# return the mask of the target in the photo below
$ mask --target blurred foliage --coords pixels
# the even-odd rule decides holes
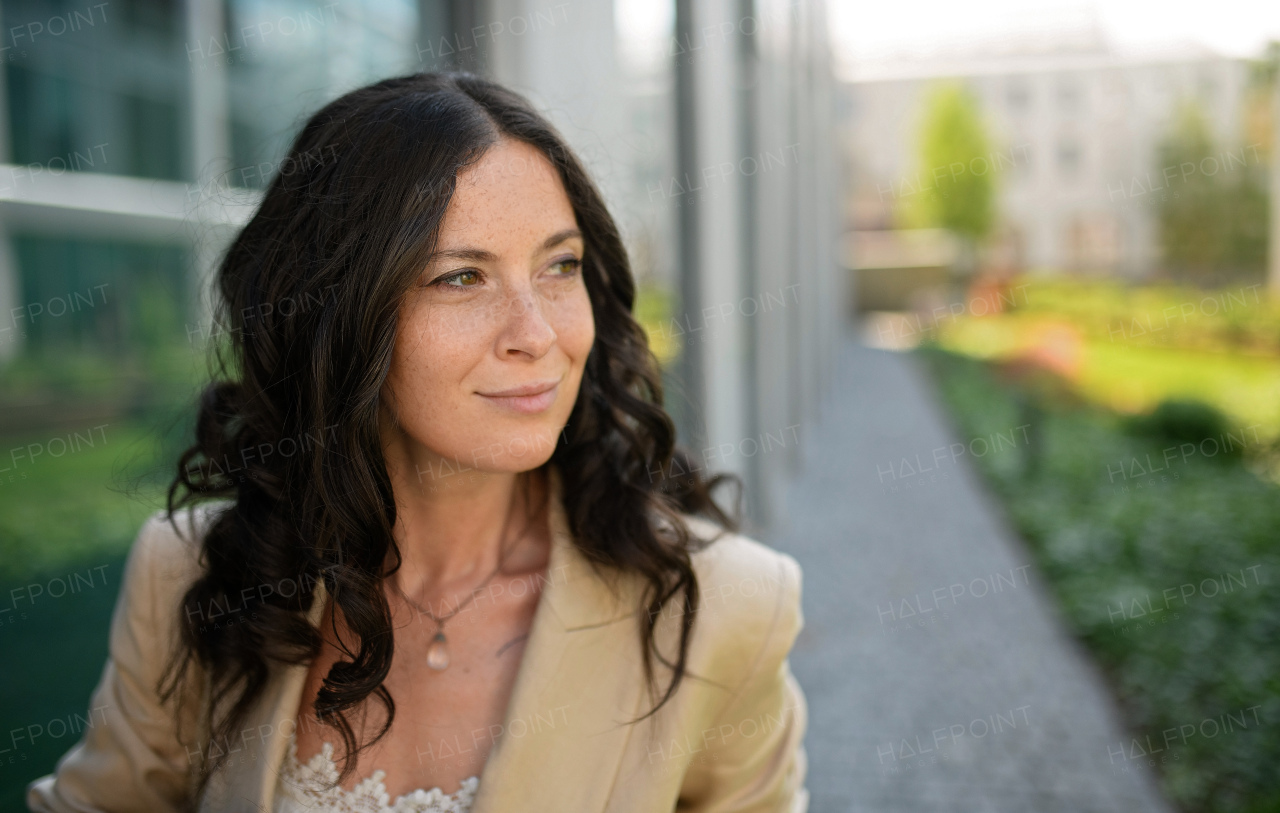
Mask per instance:
[[[1169,399],[1159,403],[1152,412],[1136,416],[1129,416],[1124,425],[1131,433],[1174,444],[1189,443],[1198,444],[1207,438],[1218,438],[1234,432],[1226,416],[1213,406],[1195,400]],[[1241,448],[1233,444],[1222,453],[1232,456],[1239,456]]]
[[[110,241],[19,235],[13,240],[18,261],[21,303],[10,315],[17,351],[0,364],[0,437],[97,425],[103,422],[135,418],[189,395],[206,372],[202,329],[189,323],[187,257],[181,248]]]
[[[1059,359],[1063,385],[1081,398],[1117,411],[1140,414],[1171,398],[1195,399],[1213,405],[1244,426],[1256,425],[1263,438],[1280,438],[1280,303],[1268,299],[1260,285],[1240,286],[1213,291],[1174,285],[1128,286],[1116,281],[1065,277],[1045,278],[1027,277],[1010,282],[1014,305],[995,315],[940,320],[937,326],[938,343],[945,349],[980,358],[1012,362],[1022,359],[1041,366],[1046,355]]]
[[[193,435],[194,396],[207,374],[204,332],[189,325],[186,254],[178,248],[98,240],[78,240],[21,234],[13,240],[19,268],[20,306],[11,313],[13,328],[22,335],[17,352],[0,364],[0,583],[28,579],[122,555],[148,512],[157,506],[174,461]]]
[[[158,412],[149,420],[101,423],[91,428],[3,437],[0,446],[0,512],[0,582],[7,583],[36,578],[123,555],[147,515],[162,505],[164,491],[175,470],[176,460],[193,433],[192,418],[185,410],[167,415]]]
[[[108,401],[125,398],[132,394],[192,388],[207,377],[206,355],[203,347],[174,342],[168,345],[140,351],[135,354],[122,356],[90,351],[27,351],[0,366],[0,407],[17,399],[45,396],[52,398]]]
[[[1261,57],[1249,62],[1249,77],[1243,100],[1243,130],[1246,143],[1257,144],[1264,163],[1270,165],[1270,154],[1273,147],[1273,122],[1276,117],[1274,112],[1277,77],[1280,77],[1280,41],[1271,41],[1266,47]]]
[[[972,244],[987,236],[993,226],[996,214],[996,168],[992,157],[993,151],[978,102],[962,85],[947,83],[936,86],[928,97],[919,135],[918,176],[923,187],[918,194],[906,199],[905,216],[915,227],[939,227],[952,230]]]
[[[678,356],[681,348],[679,337],[683,331],[674,314],[676,298],[674,294],[666,289],[652,284],[641,284],[638,288],[633,312],[636,319],[645,331],[651,348],[661,365],[667,366]]]
[[[13,318],[16,327],[25,334],[25,345],[45,350],[94,349],[100,352],[127,353],[158,347],[184,337],[189,284],[186,252],[182,248],[115,241],[20,234],[13,237],[14,250],[20,274],[21,304]]]
[[[1228,419],[1204,405],[1164,404],[1143,423],[1092,406],[1070,407],[1057,401],[1036,399],[1034,443],[1021,460],[1011,455],[980,458],[976,463],[1035,555],[1039,568],[1056,594],[1074,631],[1098,657],[1119,695],[1134,739],[1125,742],[1125,755],[1155,763],[1165,794],[1186,811],[1258,813],[1280,809],[1280,661],[1280,597],[1274,587],[1280,561],[1280,488],[1254,475],[1236,458],[1225,455],[1166,456],[1174,437],[1230,425]],[[1029,393],[999,382],[985,363],[933,348],[923,350],[961,436],[985,436],[1022,422]],[[1149,759],[1140,756],[1148,741],[1161,746],[1165,731],[1189,725],[1198,730]],[[1222,722],[1227,714],[1235,721],[1212,737],[1204,720]],[[1237,725],[1242,711],[1255,707],[1260,725],[1248,711],[1246,728]],[[1184,598],[1183,584],[1195,589]]]
[[[1155,346],[1191,350],[1280,356],[1280,302],[1269,299],[1264,285],[1254,284],[1214,289],[1164,283],[1134,285],[1112,279],[1083,278],[1062,275],[1020,278],[1009,284],[1025,287],[1006,315],[1063,316],[1090,338],[1139,346]]]
[[[1159,145],[1155,181],[1167,187],[1158,204],[1159,239],[1165,271],[1175,278],[1220,283],[1228,279],[1260,280],[1265,276],[1268,232],[1268,203],[1267,178],[1258,143],[1223,150],[1215,143],[1208,120],[1197,104],[1188,100],[1181,104],[1170,131]]]

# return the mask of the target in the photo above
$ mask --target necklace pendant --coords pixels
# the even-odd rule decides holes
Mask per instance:
[[[448,667],[450,663],[450,659],[445,635],[442,631],[438,631],[435,636],[427,651],[427,665],[432,669],[438,671],[442,671]]]

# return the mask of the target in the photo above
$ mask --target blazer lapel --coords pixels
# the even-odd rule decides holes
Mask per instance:
[[[574,544],[565,515],[559,473],[552,465],[549,516],[552,544],[547,576],[500,734],[482,773],[472,813],[503,813],[507,811],[599,811],[605,808],[633,725],[624,724],[643,713],[644,687],[636,614],[640,588],[635,579],[621,578],[613,587],[595,571]]]
[[[248,786],[256,789],[261,810],[272,811],[279,775],[297,719],[297,711],[308,670],[309,663],[285,667],[281,680],[274,682],[277,687],[274,700],[269,702],[270,716],[260,724],[258,742],[258,758],[252,762],[253,784]]]
[[[552,545],[547,575],[500,733],[482,772],[472,813],[599,811],[605,808],[627,743],[634,726],[624,724],[643,713],[645,695],[636,616],[642,585],[634,578],[618,578],[615,584],[598,574],[574,544],[565,513],[558,469],[549,466],[550,489],[548,511]],[[276,786],[308,671],[308,664],[284,667],[258,706],[260,714],[246,723],[248,757],[227,768],[225,785],[231,792],[221,809],[272,811]],[[317,585],[309,619],[319,627],[327,595],[322,581]]]
[[[280,667],[280,676],[268,683],[264,696],[257,705],[258,713],[245,722],[241,737],[246,753],[245,758],[236,760],[226,769],[225,784],[227,797],[214,797],[215,801],[205,800],[201,809],[268,812],[273,809],[278,778],[296,722],[296,716],[309,667],[308,663]],[[317,583],[308,617],[313,626],[320,626],[327,597],[327,592],[322,580]]]

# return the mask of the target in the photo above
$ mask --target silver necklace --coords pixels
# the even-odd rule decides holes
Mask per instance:
[[[415,609],[422,615],[426,616],[436,623],[437,629],[432,641],[428,647],[426,661],[428,667],[436,671],[443,671],[451,664],[447,638],[444,632],[444,624],[472,602],[479,592],[501,571],[509,551],[502,549],[497,566],[484,580],[471,591],[470,595],[446,615],[438,616],[419,605],[400,589],[398,584],[393,583],[398,593]],[[504,524],[503,535],[505,535],[508,524]]]

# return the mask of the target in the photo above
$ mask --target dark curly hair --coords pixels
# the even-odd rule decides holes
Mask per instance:
[[[619,232],[593,182],[559,134],[525,99],[495,83],[464,73],[421,73],[379,81],[333,100],[305,123],[252,218],[230,246],[218,270],[212,379],[200,395],[194,444],[183,453],[168,492],[168,513],[212,499],[228,500],[202,536],[201,577],[187,590],[180,613],[181,641],[158,688],[166,700],[180,693],[196,666],[208,680],[214,740],[230,740],[264,690],[274,665],[306,663],[320,652],[321,636],[306,617],[320,579],[360,644],[331,667],[315,700],[316,716],[339,731],[345,746],[344,778],[354,766],[351,757],[385,735],[395,715],[394,701],[384,686],[394,652],[390,608],[380,585],[399,556],[392,534],[397,512],[377,430],[380,392],[391,363],[399,304],[429,259],[458,175],[502,137],[538,148],[558,171],[584,238],[583,272],[597,330],[575,405],[549,462],[560,470],[565,511],[576,545],[596,567],[637,574],[645,579],[647,612],[638,612],[645,676],[655,703],[646,718],[671,698],[685,673],[688,642],[697,611],[698,586],[690,555],[699,544],[680,515],[697,513],[735,531],[742,483],[728,474],[708,478],[676,443],[674,424],[663,408],[659,367],[632,312],[636,286]],[[347,716],[372,694],[386,707],[385,723],[372,741],[360,743]],[[668,607],[682,619],[678,655],[669,660],[655,647],[654,625]],[[231,624],[209,624],[202,608],[234,606],[244,594],[254,596],[254,608]],[[717,506],[710,492],[725,479],[738,484],[732,514]],[[226,756],[204,762],[197,796]],[[657,688],[654,659],[672,672],[664,691]],[[262,590],[287,581],[298,589]]]

